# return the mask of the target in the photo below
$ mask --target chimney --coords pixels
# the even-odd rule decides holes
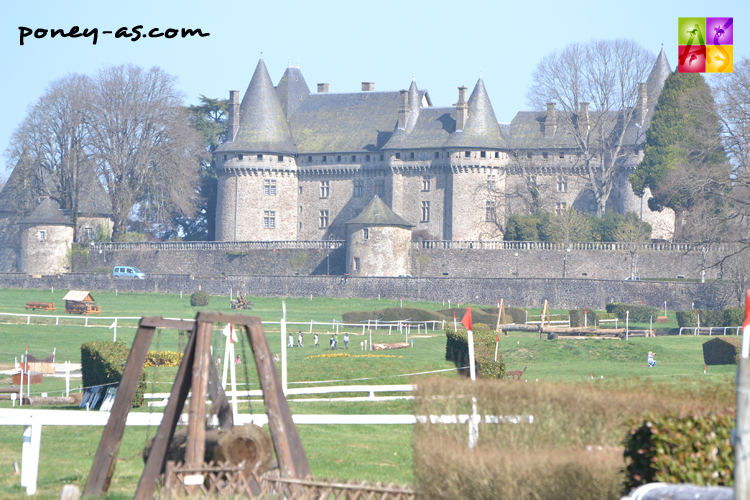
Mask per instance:
[[[547,103],[547,113],[545,122],[544,133],[545,138],[550,138],[554,137],[557,125],[556,114],[556,103]]]
[[[372,91],[376,90],[374,88],[375,85],[374,82],[362,82],[362,87],[361,87],[363,92]]]
[[[458,102],[456,106],[456,131],[463,131],[466,123],[468,109],[466,99],[466,93],[467,87],[463,86],[458,87],[459,93],[459,97]]]
[[[587,135],[589,130],[589,112],[588,110],[589,106],[589,102],[580,102],[580,111],[578,117],[578,130],[581,135]]]
[[[318,83],[317,86],[317,92],[320,93],[328,93],[329,85],[328,83]]]
[[[645,83],[639,83],[638,95],[637,102],[635,110],[635,120],[638,125],[642,125],[644,123],[646,115],[648,110],[647,105],[648,101],[647,84]]]
[[[398,129],[405,130],[409,115],[410,111],[408,100],[408,90],[402,90],[399,92],[400,96],[400,103],[398,111]]]
[[[227,126],[228,126],[226,142],[233,142],[239,127],[239,113],[240,109],[239,100],[239,91],[229,91],[228,118]]]

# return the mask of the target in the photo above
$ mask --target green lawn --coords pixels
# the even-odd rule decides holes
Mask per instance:
[[[527,368],[524,378],[529,381],[561,380],[585,383],[592,381],[649,385],[700,385],[708,382],[733,384],[735,366],[708,367],[708,374],[703,374],[702,344],[709,339],[692,335],[618,340],[540,340],[539,334],[514,332],[500,336],[499,350],[510,370]],[[319,381],[319,385],[400,384],[417,382],[426,375],[414,375],[425,371],[446,370],[438,376],[457,377],[453,364],[445,360],[445,339],[443,331],[428,332],[428,337],[410,336],[415,348],[373,352],[361,352],[362,330],[350,329],[350,350],[338,349],[349,357],[319,357],[333,352],[328,347],[330,324],[317,326],[321,346],[315,349],[307,326],[289,326],[289,332],[305,331],[305,348],[288,349],[290,388],[311,386],[297,382]],[[408,426],[299,426],[299,432],[316,476],[404,482],[412,481],[412,428]],[[55,327],[53,319],[46,324],[26,324],[26,318],[16,319],[0,316],[0,365],[12,366],[15,357],[20,357],[26,347],[37,357],[44,357],[57,347],[57,361],[80,362],[80,344],[90,340],[112,340],[111,320],[88,320],[105,327],[83,327],[80,317]],[[57,498],[63,483],[74,482],[82,488],[101,434],[101,428],[71,427],[44,427],[38,498]],[[105,316],[161,315],[167,317],[193,318],[198,310],[190,306],[188,295],[112,293],[92,292]],[[340,321],[343,312],[398,306],[398,301],[319,299],[286,299],[287,317],[289,322]],[[294,413],[325,414],[411,414],[411,401],[357,402],[329,401],[330,397],[363,395],[341,394],[321,397],[319,402],[297,402],[290,397],[290,407]],[[155,429],[129,427],[125,435],[112,487],[113,497],[131,495],[143,466],[138,452]],[[21,459],[21,427],[0,427],[0,497],[25,497],[12,463]],[[0,313],[23,313],[26,301],[56,301],[60,316],[65,290],[0,290]],[[281,298],[253,298],[256,307],[247,314],[258,315],[265,321],[280,321]],[[146,369],[149,391],[168,392],[177,368]],[[173,330],[162,330],[155,338],[152,349],[177,350],[186,340]],[[254,363],[238,366],[237,375],[241,387],[258,388]],[[42,385],[32,386],[32,394],[63,392],[64,380],[47,377]],[[278,325],[265,325],[271,351],[279,354],[282,341]],[[404,335],[381,330],[373,332],[372,342],[404,342]],[[209,309],[229,312],[229,297],[213,297]],[[117,338],[130,344],[135,334],[134,321],[131,328],[119,326]],[[407,302],[404,306],[440,310],[448,304]],[[218,325],[212,343],[214,351],[223,354],[224,344]],[[245,361],[252,361],[249,347],[244,341],[235,348]],[[264,412],[261,402],[243,403],[240,411]],[[647,351],[656,351],[657,368],[645,368]],[[0,376],[0,386],[9,384],[8,376]],[[343,328],[339,328],[339,347],[343,347]],[[10,401],[0,401],[0,408],[10,408]],[[163,409],[140,408],[134,411],[159,411]],[[369,353],[397,357],[366,357]],[[71,388],[79,387],[80,380],[72,381]]]

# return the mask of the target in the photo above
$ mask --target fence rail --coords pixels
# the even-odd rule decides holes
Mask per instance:
[[[412,249],[456,249],[465,250],[469,249],[480,250],[532,250],[563,251],[569,248],[573,250],[626,251],[635,250],[639,251],[670,252],[721,252],[738,251],[741,247],[737,244],[717,244],[707,245],[683,243],[643,243],[635,244],[615,242],[573,242],[569,243],[559,242],[517,241],[480,241],[468,240],[464,241],[454,240],[426,240],[422,241],[412,242]]]
[[[728,331],[730,332],[729,335],[734,335],[738,336],[742,329],[741,325],[736,327],[680,327],[679,331],[679,335],[683,335],[683,329],[688,335],[688,331],[694,335],[706,335],[710,336],[715,335],[719,335],[726,336]]]
[[[280,240],[276,241],[249,241],[227,242],[141,242],[119,243],[92,243],[90,247],[94,250],[110,251],[121,250],[179,250],[183,251],[198,250],[248,251],[253,250],[282,249],[336,249],[341,247],[345,244],[344,240]]]

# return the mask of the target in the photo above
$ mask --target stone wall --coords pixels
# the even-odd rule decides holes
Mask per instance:
[[[235,276],[213,279],[176,275],[149,276],[144,280],[116,280],[104,275],[70,274],[32,278],[25,273],[0,274],[0,288],[79,289],[94,291],[116,290],[126,292],[192,293],[200,288],[213,295],[229,295],[229,290],[240,290],[252,296],[366,298],[379,298],[433,301],[446,301],[493,305],[502,297],[508,305],[538,307],[548,300],[552,308],[604,308],[607,302],[620,302],[650,305],[662,309],[666,300],[669,309],[678,310],[689,309],[693,303],[696,308],[715,309],[738,306],[730,285],[664,282],[628,282],[608,280],[475,278],[348,278],[329,276]]]

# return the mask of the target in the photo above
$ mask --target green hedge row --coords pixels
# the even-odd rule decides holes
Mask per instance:
[[[703,344],[703,352],[705,365],[738,365],[741,351],[741,339],[737,337],[729,337],[721,336],[708,341]]]
[[[722,311],[700,310],[700,327],[722,327],[741,326],[744,321],[744,310],[740,308],[729,308]],[[686,311],[681,311],[675,312],[679,327],[696,327],[699,310],[688,310]]]
[[[599,314],[593,310],[588,310],[587,319],[585,318],[586,314],[584,309],[575,309],[569,310],[570,320],[570,327],[584,327],[584,323],[589,327],[594,327],[599,320],[601,319]]]
[[[699,485],[718,485],[733,486],[734,453],[730,441],[730,433],[735,424],[734,414],[692,414],[684,415],[668,414],[638,422],[632,419],[628,423],[630,430],[624,441],[624,457],[631,459],[625,470],[626,474],[625,485],[628,490],[652,482],[679,483],[689,483]]]
[[[505,365],[502,357],[502,353],[498,352],[498,362],[494,361],[496,333],[485,325],[475,323],[473,333],[476,369],[478,378],[493,379],[502,379],[506,377]],[[469,366],[468,341],[468,334],[466,330],[455,331],[451,328],[446,328],[446,360],[453,361],[458,366]],[[469,376],[469,370],[463,370],[463,374]]]
[[[447,319],[443,315],[429,310],[417,308],[405,308],[396,307],[370,311],[355,311],[342,314],[342,318],[345,323],[360,323],[369,321],[396,321],[400,320],[423,321],[442,321]]]
[[[507,323],[520,324],[525,324],[526,318],[526,310],[521,308],[515,307],[505,307],[506,315],[506,319]],[[488,314],[494,315],[495,321],[490,324],[494,327],[497,323],[498,307],[491,307],[489,308],[482,308],[481,311]],[[472,310],[473,315],[476,310]]]
[[[82,382],[84,387],[89,387],[115,383],[120,381],[130,350],[128,346],[122,342],[89,342],[81,345]],[[133,407],[140,407],[143,403],[146,386],[146,373],[141,373],[133,400]]]
[[[606,312],[615,314],[617,318],[621,319],[624,323],[626,319],[626,312],[629,311],[629,322],[648,323],[652,316],[655,321],[659,314],[659,310],[655,307],[640,305],[616,303],[611,303],[606,305]]]
[[[472,308],[472,318],[473,322],[477,323],[481,322],[490,325],[494,328],[497,322],[497,309],[495,306],[494,312],[490,313],[478,308]],[[457,322],[460,322],[466,313],[467,308],[463,307],[460,308],[452,308],[438,311],[438,313],[442,314],[448,321],[452,323],[454,311]]]

